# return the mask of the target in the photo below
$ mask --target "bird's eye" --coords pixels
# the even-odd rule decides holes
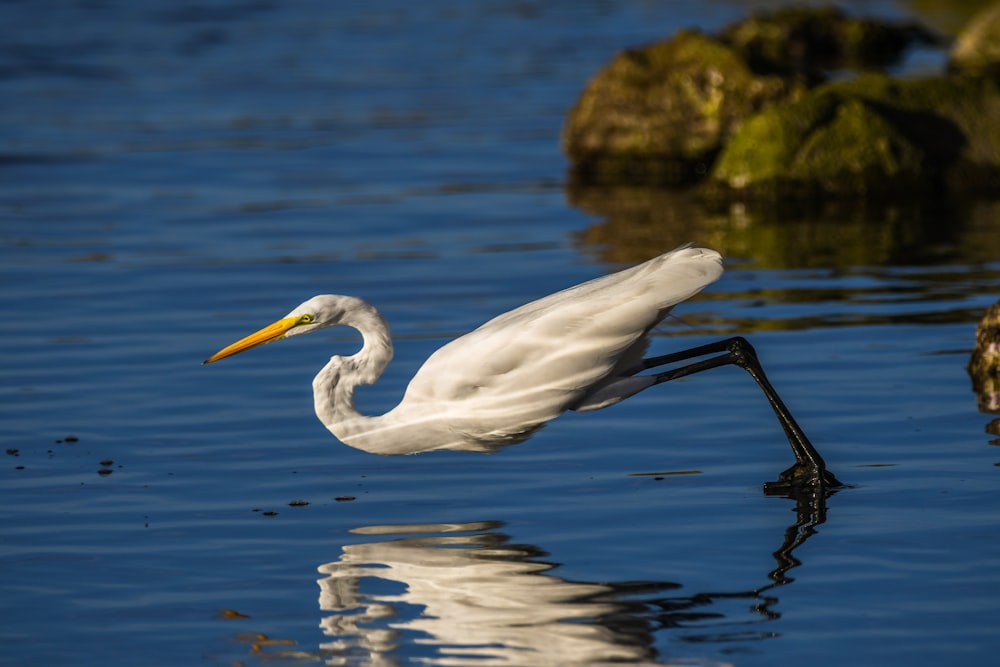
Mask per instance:
[[[298,324],[311,324],[314,320],[314,316],[311,314],[304,314],[299,317]]]

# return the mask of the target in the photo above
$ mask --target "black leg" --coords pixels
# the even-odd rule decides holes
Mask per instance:
[[[796,460],[793,466],[781,473],[777,481],[764,484],[766,492],[785,493],[806,488],[821,489],[841,486],[840,482],[828,471],[824,460],[805,435],[767,378],[752,345],[743,337],[734,337],[720,341],[662,356],[645,359],[637,372],[714,354],[718,355],[653,375],[657,384],[725,365],[735,365],[746,370],[763,390],[789,441]]]

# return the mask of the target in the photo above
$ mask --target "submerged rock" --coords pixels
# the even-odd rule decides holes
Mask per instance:
[[[976,330],[976,344],[967,367],[972,380],[973,390],[977,395],[979,409],[985,412],[1000,412],[1000,300],[988,308]]]

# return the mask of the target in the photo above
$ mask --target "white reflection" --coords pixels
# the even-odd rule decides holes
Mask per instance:
[[[770,624],[778,618],[776,589],[793,582],[787,572],[801,564],[793,553],[826,519],[825,494],[796,498],[795,521],[783,531],[779,548],[771,553],[777,566],[766,574],[767,584],[744,590],[678,594],[683,584],[668,581],[572,582],[554,575],[555,565],[540,560],[547,553],[532,545],[510,543],[499,522],[370,526],[351,531],[369,541],[345,545],[338,560],[321,566],[319,608],[330,613],[320,623],[330,641],[321,646],[320,655],[329,665],[393,666],[402,655],[407,664],[496,666],[607,665],[626,663],[633,665],[663,664],[654,643],[658,633],[668,629],[679,630],[686,646],[766,640],[777,636]],[[698,659],[682,664],[720,664]]]
[[[499,522],[361,527],[352,531],[370,541],[345,545],[338,560],[321,566],[319,607],[330,613],[320,624],[331,640],[321,646],[320,656],[330,665],[393,666],[401,655],[407,664],[499,666],[662,664],[655,643],[657,634],[668,629],[679,631],[686,646],[767,640],[777,636],[770,624],[778,618],[776,589],[793,582],[787,572],[801,564],[793,553],[826,519],[825,494],[796,498],[795,521],[782,532],[781,544],[772,554],[777,566],[766,574],[767,584],[745,590],[678,594],[683,584],[666,581],[571,582],[554,575],[555,565],[539,560],[547,554],[536,546],[510,543]],[[703,659],[685,660],[684,665],[720,664]]]
[[[531,546],[505,544],[505,537],[489,530],[497,527],[493,522],[467,524],[369,527],[353,531],[362,534],[417,535],[344,546],[341,559],[318,568],[327,577],[319,581],[321,610],[339,612],[322,620],[324,632],[339,639],[321,647],[333,654],[368,652],[372,665],[395,664],[388,656],[397,648],[402,630],[421,633],[413,642],[438,647],[432,664],[523,665],[596,665],[622,661],[643,663],[653,657],[648,642],[593,621],[621,611],[623,605],[609,601],[614,590],[606,585],[568,582],[546,573],[553,565],[531,560],[541,554]],[[367,577],[403,584],[398,592],[376,594],[360,592],[359,582]],[[418,611],[413,618],[405,618],[401,611],[407,605]],[[379,628],[368,627],[373,621],[396,617]]]
[[[324,633],[335,639],[322,645],[320,653],[329,665],[392,666],[404,654],[407,664],[500,666],[603,665],[659,665],[653,632],[672,625],[693,628],[700,618],[712,621],[714,642],[727,640],[719,631],[720,610],[698,611],[727,597],[754,601],[750,616],[765,622],[778,617],[765,609],[773,600],[759,594],[784,580],[747,592],[674,597],[658,595],[644,601],[634,596],[681,588],[679,584],[665,582],[583,583],[566,581],[549,572],[556,566],[535,560],[545,554],[531,545],[509,544],[495,522],[361,527],[352,532],[367,535],[385,535],[388,539],[344,546],[339,560],[320,566],[320,608],[331,613],[320,622]],[[751,633],[740,623],[740,639],[767,639],[771,632]],[[705,660],[685,660],[684,665],[720,664]],[[694,633],[688,637],[696,646],[705,639]]]

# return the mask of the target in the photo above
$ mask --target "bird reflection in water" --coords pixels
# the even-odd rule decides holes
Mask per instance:
[[[540,560],[547,554],[536,546],[511,543],[498,522],[360,527],[353,532],[372,540],[344,546],[339,559],[321,566],[319,608],[329,613],[320,624],[329,641],[320,646],[319,656],[329,664],[395,665],[407,661],[417,651],[425,664],[548,666],[552,665],[663,664],[656,648],[656,632],[681,628],[686,642],[720,642],[770,638],[774,633],[759,627],[779,617],[773,590],[792,581],[786,573],[800,563],[792,554],[825,519],[824,497],[820,496],[817,505],[802,499],[798,503],[798,520],[786,530],[767,584],[746,590],[676,595],[683,584],[669,581],[585,582],[564,580],[553,573],[557,565]],[[738,605],[750,618],[726,618],[724,600],[747,601]],[[726,623],[738,625],[740,632],[729,635],[718,631]]]

